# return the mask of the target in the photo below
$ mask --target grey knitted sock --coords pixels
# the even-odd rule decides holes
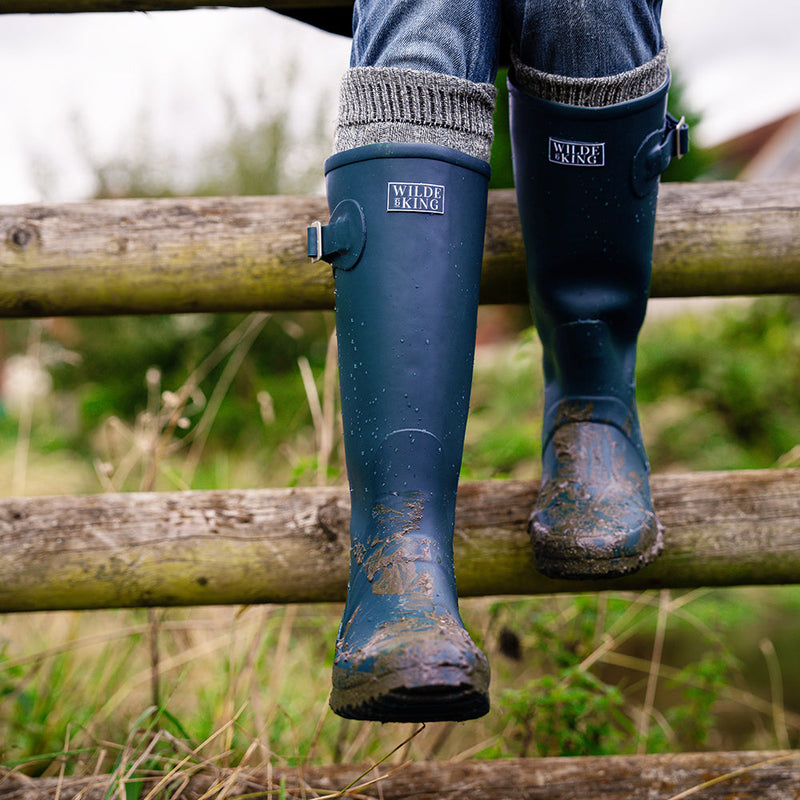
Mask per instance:
[[[652,60],[634,69],[615,75],[598,78],[575,78],[546,73],[520,63],[516,53],[512,53],[515,84],[524,91],[539,98],[567,105],[590,107],[602,107],[628,101],[646,95],[662,86],[668,78],[667,49],[665,46]]]
[[[493,138],[492,120],[496,91],[494,84],[476,83],[447,75],[399,68],[357,67],[346,71],[341,86],[339,115],[334,147],[337,152],[364,145],[382,142],[401,143],[413,142],[444,145],[488,162]]]

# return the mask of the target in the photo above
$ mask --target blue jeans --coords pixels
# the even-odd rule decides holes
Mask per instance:
[[[661,0],[356,0],[354,8],[351,66],[396,67],[447,74],[479,83],[493,82],[496,74],[502,26],[523,64],[550,74],[579,78],[601,77],[618,74],[642,65],[656,56],[663,46],[660,22]]]

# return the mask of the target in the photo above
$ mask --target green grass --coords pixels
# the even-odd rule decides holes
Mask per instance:
[[[375,761],[412,733],[413,727],[342,721],[327,709],[332,649],[340,608],[328,606],[227,609],[159,610],[150,622],[145,611],[71,612],[7,616],[2,619],[0,763],[20,765],[30,774],[55,774],[61,761],[48,755],[70,750],[67,775],[111,769],[129,741],[159,734],[174,758],[177,742],[219,765],[227,767]],[[465,623],[489,655],[493,666],[492,711],[483,719],[464,724],[431,724],[407,746],[406,759],[583,754],[721,749],[770,749],[786,743],[797,745],[800,734],[796,679],[793,674],[794,640],[784,629],[800,603],[798,590],[749,589],[668,595],[663,654],[656,664],[652,659],[660,600],[655,594],[463,601]],[[758,645],[772,641],[785,676],[781,715],[776,718],[768,666]],[[651,706],[646,702],[648,681],[658,678]],[[720,626],[718,608],[725,608],[731,621]],[[154,696],[153,675],[158,675],[158,694]],[[731,609],[744,605],[740,620]]]

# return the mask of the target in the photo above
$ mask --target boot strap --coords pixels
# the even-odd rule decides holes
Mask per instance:
[[[683,117],[679,120],[667,112],[663,128],[652,132],[645,138],[634,157],[633,168],[633,188],[638,197],[644,197],[656,187],[658,177],[667,167],[673,157],[681,158],[688,152],[689,146],[688,125]]]
[[[679,120],[667,112],[666,119],[667,136],[672,140],[672,150],[671,157],[681,158],[689,152],[689,128],[688,124],[683,116]]]

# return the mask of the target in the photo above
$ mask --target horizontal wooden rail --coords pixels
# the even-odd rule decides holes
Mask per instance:
[[[264,7],[278,11],[314,11],[352,7],[354,0],[223,0],[219,2],[198,0],[0,0],[0,14],[21,13],[65,13],[98,12],[163,11],[176,11],[207,7],[230,7],[234,8],[255,7]]]
[[[134,314],[239,310],[292,310],[332,308],[333,285],[330,267],[321,262],[313,265],[305,254],[307,225],[316,219],[327,219],[326,203],[322,197],[263,197],[259,198],[114,200],[67,204],[0,206],[0,317]],[[800,183],[719,182],[663,185],[657,221],[652,296],[750,295],[800,292]],[[525,303],[527,295],[522,238],[513,190],[491,192],[481,293],[482,303]]]
[[[348,567],[348,492],[343,488],[253,490],[25,498],[0,500],[0,612],[121,607],[343,601]],[[535,594],[610,589],[800,583],[800,470],[767,470],[653,476],[654,503],[667,529],[664,555],[655,564],[638,573],[615,581],[558,582],[539,575],[533,567],[525,523],[537,493],[533,482],[492,481],[463,484],[459,491],[456,539],[457,582],[462,596]]]
[[[172,777],[184,781],[177,796],[186,798],[247,797],[283,797],[287,800],[304,800],[324,796],[372,798],[387,800],[458,800],[469,798],[492,800],[665,800],[691,796],[703,800],[797,800],[800,783],[800,751],[730,752],[657,755],[523,759],[480,761],[410,763],[400,766],[382,765],[361,778],[366,768],[342,765],[317,767],[227,770],[221,769],[191,770]],[[0,778],[0,800],[51,800],[80,797],[84,800],[101,800],[126,794],[118,779],[108,775],[34,779],[12,774]],[[158,785],[162,775],[130,776],[142,797]],[[356,787],[342,795],[337,793],[350,785]]]

